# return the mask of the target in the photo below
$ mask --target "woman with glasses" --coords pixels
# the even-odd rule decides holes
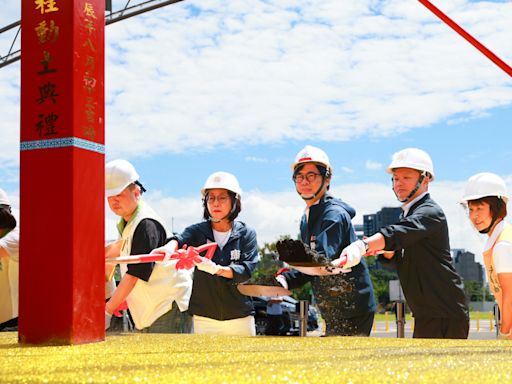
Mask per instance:
[[[19,232],[16,220],[11,211],[11,204],[5,192],[0,188],[0,330],[16,330],[18,322],[18,286],[19,264]]]
[[[298,153],[292,167],[296,191],[305,202],[306,208],[301,220],[300,228],[301,240],[313,250],[323,255],[330,260],[336,259],[343,248],[355,240],[356,236],[350,219],[355,216],[355,210],[347,204],[328,193],[330,185],[332,170],[327,154],[321,149],[308,145]],[[362,259],[360,264],[344,269],[344,273],[325,276],[311,276],[292,270],[278,275],[277,280],[286,287],[296,288],[311,280],[316,301],[326,324],[326,335],[369,336],[376,308],[372,285],[366,264]]]
[[[484,249],[483,254],[490,289],[494,296],[499,307],[501,315],[501,326],[499,330],[499,339],[512,339],[512,226],[504,220],[507,214],[508,192],[504,180],[496,174],[490,173],[480,173],[471,177],[468,181],[463,199],[463,203],[468,209],[469,218],[476,230],[488,236]]]
[[[211,260],[200,256],[200,262],[196,262],[196,268],[194,272],[192,292],[188,311],[193,315],[193,326],[195,334],[210,334],[255,336],[254,306],[250,297],[242,295],[237,288],[237,284],[249,280],[258,262],[258,249],[255,231],[236,219],[241,210],[241,189],[235,176],[226,172],[216,172],[208,177],[201,191],[203,198],[203,221],[188,227],[180,234],[175,236],[162,248],[155,250],[171,253],[184,245],[199,246],[209,242],[216,242],[218,246]]]

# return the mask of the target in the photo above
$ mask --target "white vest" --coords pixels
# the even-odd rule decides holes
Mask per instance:
[[[175,300],[181,312],[187,310],[192,288],[192,271],[174,269],[174,262],[156,262],[148,282],[138,279],[136,284],[126,300],[137,329],[142,329],[151,326],[155,320],[170,310]],[[162,224],[162,219],[146,204],[141,200],[134,215],[122,230],[121,238],[125,241],[120,253],[121,256],[130,255],[134,233],[139,223],[144,219],[152,219]],[[126,265],[121,264],[121,272],[123,277],[127,270]]]
[[[16,228],[7,234],[2,238],[0,246],[8,253],[9,257],[0,259],[0,323],[10,320],[18,316],[18,292],[19,270],[19,253],[18,249],[19,237],[19,231],[17,226]]]

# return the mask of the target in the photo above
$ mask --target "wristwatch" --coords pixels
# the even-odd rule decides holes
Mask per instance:
[[[365,247],[365,252],[368,252],[369,248],[369,244],[367,240],[365,239],[362,240],[362,241]]]

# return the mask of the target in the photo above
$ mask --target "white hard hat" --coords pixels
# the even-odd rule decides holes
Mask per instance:
[[[420,149],[416,148],[407,148],[393,154],[391,162],[387,169],[387,173],[392,173],[394,169],[401,168],[409,168],[417,170],[424,172],[428,172],[430,175],[430,180],[433,181],[434,179],[434,173],[432,160],[428,153]]]
[[[309,145],[307,145],[301,150],[297,154],[294,162],[291,166],[293,171],[299,164],[309,163],[311,162],[320,164],[326,167],[330,174],[332,172],[332,168],[328,157],[326,153],[322,149]]]
[[[219,171],[212,174],[208,177],[201,191],[201,195],[205,196],[207,190],[212,189],[225,189],[239,195],[242,193],[239,183],[236,177],[230,173],[226,172]]]
[[[478,199],[489,196],[495,196],[503,199],[507,204],[508,200],[508,193],[506,185],[503,179],[499,176],[492,173],[485,172],[476,174],[470,177],[466,186],[464,196],[462,200],[464,202]]]
[[[107,197],[115,196],[122,192],[127,186],[139,179],[139,176],[132,164],[125,160],[121,159],[117,159],[109,162],[106,164],[105,175],[105,188]]]
[[[0,205],[11,205],[6,193],[3,189],[0,188]]]

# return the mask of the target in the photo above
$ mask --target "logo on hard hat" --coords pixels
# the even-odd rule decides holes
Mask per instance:
[[[213,180],[213,182],[219,182],[223,179],[219,176],[215,176]]]

